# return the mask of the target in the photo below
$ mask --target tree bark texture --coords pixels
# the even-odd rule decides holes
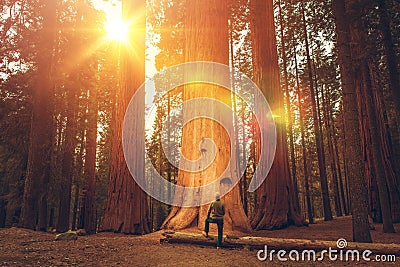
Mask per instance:
[[[339,53],[338,55],[340,67],[342,75],[343,106],[344,118],[344,125],[346,133],[345,148],[347,157],[348,179],[349,191],[351,192],[350,196],[352,216],[353,232],[353,241],[360,242],[372,242],[369,226],[368,217],[368,200],[365,176],[362,159],[359,119],[360,114],[355,99],[357,99],[357,90],[360,86],[361,82],[359,74],[352,61],[356,55],[350,46],[351,41],[355,43],[357,36],[354,30],[350,33],[348,17],[349,13],[346,13],[346,3],[349,1],[341,0],[334,0],[332,3],[335,19]]]
[[[122,127],[125,111],[131,98],[135,92],[145,80],[144,63],[145,65],[145,9],[145,1],[139,0],[127,0],[123,2],[123,15],[126,20],[134,23],[130,25],[129,36],[129,43],[125,44],[121,47],[121,84],[117,98],[117,106],[115,114],[115,127],[112,151],[112,159],[108,192],[107,204],[102,227],[102,230],[107,231],[121,232],[127,234],[144,234],[149,232],[149,228],[147,196],[135,182],[129,171],[125,161],[122,145]],[[144,156],[145,152],[144,141],[144,136],[139,136],[142,131],[138,130],[136,137],[139,141],[136,150],[136,157],[133,163],[133,168],[139,168],[144,178]],[[135,124],[137,128],[144,127],[144,94],[143,97],[143,105],[135,107]]]
[[[46,186],[49,179],[51,167],[51,152],[52,144],[53,108],[52,104],[53,94],[52,65],[52,58],[54,46],[56,18],[56,7],[57,1],[51,0],[44,0],[39,2],[43,4],[42,12],[43,18],[42,28],[39,32],[39,40],[38,47],[42,50],[38,53],[37,66],[37,73],[33,96],[33,107],[31,123],[30,142],[23,200],[22,205],[19,226],[30,229],[35,229],[40,207],[48,206],[43,204],[43,195],[47,190]],[[41,210],[42,214],[46,211]]]
[[[315,92],[316,88],[312,71],[310,51],[307,30],[306,20],[305,15],[304,4],[305,3],[301,2],[302,9],[303,27],[303,31],[305,40],[305,44],[306,52],[310,91],[312,111],[314,132],[317,152],[318,163],[320,179],[320,183],[323,206],[324,216],[325,221],[332,220],[332,212],[331,210],[329,193],[327,176],[326,171],[326,163],[324,150],[324,146],[322,136],[322,132],[319,126],[320,122],[318,118],[318,112],[316,100],[316,96]]]
[[[299,210],[297,209],[295,192],[292,180],[290,178],[285,126],[285,121],[278,118],[276,121],[277,146],[274,161],[271,169],[265,181],[256,192],[257,198],[257,202],[256,211],[251,223],[254,229],[276,229],[285,227],[290,224],[303,225]],[[283,100],[283,95],[280,87],[279,74],[278,57],[276,43],[273,7],[273,0],[253,0],[251,9],[253,16],[252,27],[254,80],[266,98],[273,113],[279,116],[284,117],[283,111],[284,107]],[[263,162],[260,162],[258,167],[263,169]],[[259,148],[257,152],[260,156]]]
[[[185,58],[186,62],[195,61],[211,61],[228,65],[229,59],[228,24],[228,11],[227,0],[214,1],[210,0],[189,0],[186,7],[185,35],[186,53]],[[196,173],[179,170],[177,184],[183,186],[201,186],[212,182],[222,175],[229,161],[231,149],[229,136],[222,126],[214,121],[204,118],[197,118],[184,126],[182,136],[182,153],[187,158],[193,160],[197,159],[201,156],[197,145],[207,138],[213,139],[217,148],[216,157],[210,166]],[[161,227],[168,229],[181,229],[196,225],[200,229],[204,229],[204,223],[207,216],[208,204],[198,207],[182,207],[174,206]],[[249,231],[250,225],[243,208],[239,190],[239,183],[231,191],[221,198],[225,205],[224,228],[232,230]],[[201,97],[205,97],[218,100],[231,107],[231,92],[214,85],[200,84],[184,85],[183,97],[184,101]],[[201,194],[189,195],[184,191],[175,195],[175,199],[192,198],[202,198]],[[233,165],[229,171],[232,181],[237,175],[237,171]],[[192,109],[183,110],[184,117],[192,115],[197,111]],[[219,115],[217,106],[210,106],[217,120]],[[216,186],[215,191],[219,191],[221,194],[225,193],[223,188]],[[207,156],[208,151],[204,150],[202,156]],[[204,192],[209,195],[215,192]]]

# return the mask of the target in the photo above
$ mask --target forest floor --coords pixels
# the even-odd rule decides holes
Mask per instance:
[[[0,230],[0,266],[356,266],[400,266],[400,260],[398,256],[395,262],[390,263],[374,262],[348,262],[332,261],[328,258],[321,262],[304,261],[300,262],[279,262],[276,257],[272,262],[268,260],[262,262],[257,259],[257,252],[245,249],[217,249],[213,247],[207,247],[184,244],[160,244],[161,231],[143,236],[136,236],[108,233],[101,233],[90,236],[79,236],[77,240],[69,241],[54,241],[55,234],[30,231],[25,229],[10,228]],[[260,231],[252,233],[252,235],[277,238],[287,238],[337,241],[340,237],[350,241],[352,234],[351,217],[337,218],[329,222],[320,221],[308,227],[296,227],[292,226],[282,230],[270,231]],[[382,234],[382,225],[375,224],[376,230],[371,231],[374,243],[391,243],[400,244],[400,224],[396,225],[397,234]],[[199,233],[198,229],[190,229],[184,231]]]

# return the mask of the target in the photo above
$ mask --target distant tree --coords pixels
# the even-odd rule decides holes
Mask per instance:
[[[41,218],[39,222],[39,230],[46,230],[46,223],[41,219],[47,218],[47,201],[46,197],[47,189],[45,186],[48,182],[50,174],[50,153],[52,145],[52,130],[53,124],[52,109],[53,89],[54,85],[52,69],[52,57],[54,50],[54,46],[56,27],[56,9],[57,1],[44,0],[39,2],[43,5],[41,11],[43,19],[42,26],[38,33],[39,37],[38,46],[41,50],[37,58],[37,77],[34,85],[33,100],[33,106],[30,136],[30,142],[27,171],[25,181],[24,194],[19,225],[25,228],[36,229],[36,224],[38,217]]]
[[[316,98],[318,98],[318,95],[316,95],[316,87],[312,67],[312,61],[310,52],[309,39],[307,31],[307,25],[304,6],[304,2],[301,2],[301,8],[303,23],[303,30],[305,41],[305,45],[306,53],[309,84],[311,96],[312,111],[313,117],[313,122],[317,152],[318,162],[320,181],[321,190],[323,205],[324,217],[325,221],[333,220],[332,213],[330,203],[329,193],[326,169],[326,162],[324,150],[324,145],[322,137],[322,131],[320,125],[321,123],[318,116],[319,109],[316,102]]]
[[[279,118],[276,125],[277,129],[277,145],[274,162],[270,171],[265,181],[257,191],[257,200],[256,213],[253,218],[251,224],[254,229],[272,229],[283,228],[290,224],[301,225],[303,224],[300,212],[297,208],[295,193],[292,180],[290,179],[286,137],[285,125]],[[281,116],[278,110],[283,110],[284,105],[283,100],[283,94],[280,87],[279,78],[278,56],[276,48],[273,1],[253,0],[252,3],[253,21],[252,30],[254,80],[263,93],[269,103],[271,110]]]
[[[297,53],[294,49],[295,72],[296,80],[298,106],[299,112],[300,128],[302,152],[303,173],[304,177],[304,186],[306,202],[308,222],[312,224],[314,221],[314,214],[312,205],[310,188],[309,177],[309,173],[307,159],[307,149],[305,139],[306,139],[304,127],[305,118],[304,117],[304,109],[302,101],[304,101],[302,98],[302,92],[300,83],[298,66],[297,57]]]
[[[10,227],[18,222],[21,207],[28,155],[30,128],[30,124],[32,108],[31,95],[32,91],[28,86],[33,82],[34,76],[34,72],[30,71],[26,73],[20,73],[12,75],[6,80],[1,81],[0,86],[0,128],[2,133],[0,137],[0,219],[0,227]]]

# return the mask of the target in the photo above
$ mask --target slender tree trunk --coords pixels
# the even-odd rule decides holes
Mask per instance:
[[[280,30],[280,34],[282,49],[283,70],[284,72],[284,91],[286,96],[285,100],[286,100],[287,113],[288,121],[288,131],[290,148],[291,168],[291,174],[294,186],[295,193],[295,197],[297,208],[300,212],[299,196],[299,192],[297,178],[297,172],[295,154],[294,139],[293,126],[292,113],[292,109],[290,99],[288,75],[287,68],[287,64],[286,47],[284,37],[284,32],[283,28],[284,28],[282,12],[281,2],[279,0],[279,12]]]
[[[79,185],[75,185],[75,189],[70,193],[73,194],[73,205],[72,212],[71,229],[74,230],[75,230],[80,227],[79,226],[78,222],[79,216],[81,214],[78,214],[79,198],[79,189],[80,191]]]
[[[324,90],[324,86],[322,86],[321,91],[323,111],[323,115],[326,127],[328,146],[328,151],[330,158],[330,163],[332,174],[333,183],[334,189],[334,199],[336,216],[343,216],[342,212],[340,200],[339,189],[339,184],[337,171],[336,166],[337,166],[336,161],[333,142],[334,137],[332,136],[334,135],[331,123],[330,115],[328,110],[330,107],[328,98],[325,94]]]
[[[306,23],[304,6],[304,2],[301,2],[303,22],[303,35],[304,33],[306,51],[308,71],[310,85],[311,101],[312,106],[313,120],[315,136],[316,147],[317,149],[318,163],[320,175],[320,182],[323,205],[324,215],[325,222],[326,221],[332,220],[332,214],[329,195],[325,158],[323,146],[322,134],[319,128],[319,126],[316,99],[314,81],[312,72],[311,61],[308,38]]]
[[[71,189],[73,172],[74,160],[74,153],[76,144],[75,140],[77,131],[76,130],[76,96],[76,88],[69,88],[67,94],[68,107],[67,108],[67,120],[65,134],[65,140],[62,164],[61,179],[59,195],[60,200],[59,205],[59,211],[57,223],[57,227],[56,228],[58,232],[64,232],[68,230],[70,226],[70,215]],[[72,87],[76,87],[77,80],[76,82],[74,79]]]
[[[45,197],[42,193],[47,191],[46,182],[49,178],[51,165],[51,157],[52,137],[52,133],[51,129],[53,124],[52,117],[53,82],[52,77],[52,59],[55,35],[56,15],[56,5],[57,1],[51,0],[43,0],[39,2],[44,4],[42,11],[43,19],[42,28],[39,32],[39,40],[38,47],[42,49],[38,55],[37,69],[38,70],[33,97],[33,109],[31,122],[30,141],[27,170],[26,175],[24,193],[19,226],[31,229],[35,229],[38,216],[39,208],[46,208],[43,202]],[[41,229],[44,226],[41,222]]]
[[[398,67],[397,56],[395,50],[395,46],[393,42],[393,39],[390,26],[390,18],[388,13],[386,3],[388,2],[385,0],[378,0],[379,14],[379,23],[383,37],[383,42],[386,58],[389,75],[389,87],[392,93],[393,97],[394,104],[397,114],[398,122],[400,122],[400,79]]]
[[[353,233],[353,241],[358,242],[372,242],[369,226],[368,217],[368,200],[366,184],[364,173],[363,164],[361,160],[362,155],[361,150],[361,143],[359,123],[359,113],[355,99],[357,99],[356,88],[360,86],[356,70],[353,68],[351,59],[353,55],[351,53],[350,42],[356,40],[354,35],[351,41],[350,36],[349,24],[347,20],[349,14],[346,13],[345,0],[333,0],[332,5],[335,17],[336,28],[339,53],[338,55],[341,71],[343,98],[344,125],[346,132],[346,146],[345,144],[346,154],[350,157],[347,162],[348,174],[348,182],[350,193],[352,217]]]
[[[74,200],[73,203],[74,203],[72,215],[72,224],[71,229],[83,229],[83,224],[82,222],[84,209],[83,205],[82,200],[80,196],[82,189],[81,182],[80,180],[83,174],[83,170],[84,166],[83,161],[83,155],[85,151],[85,135],[86,129],[82,127],[79,137],[79,153],[76,158],[76,163],[77,169],[75,172],[73,184],[75,185],[75,190],[73,196]],[[82,120],[86,119],[86,115]],[[79,207],[79,213],[77,212]]]
[[[329,111],[329,116],[331,121],[331,125],[333,130],[333,136],[334,156],[336,161],[338,173],[339,182],[339,186],[341,202],[343,207],[344,213],[346,216],[350,214],[349,213],[346,202],[346,187],[344,183],[343,173],[341,168],[339,151],[338,142],[338,136],[336,130],[335,122],[333,118],[332,112],[332,108],[330,108]],[[329,106],[331,106],[330,102],[329,102]],[[328,100],[329,101],[329,97]]]
[[[84,200],[84,228],[87,234],[92,234],[96,232],[96,216],[95,201],[96,179],[96,167],[97,127],[98,107],[97,92],[97,88],[93,87],[89,90],[89,98],[88,115],[87,122],[86,145],[85,163],[84,176],[86,179],[85,193]]]
[[[286,227],[288,224],[302,225],[303,222],[296,204],[293,182],[290,178],[287,149],[285,125],[281,120],[276,122],[277,144],[275,158],[268,176],[262,186],[256,191],[257,195],[257,208],[256,213],[251,223],[254,229],[273,229]],[[278,54],[277,54],[275,33],[273,0],[256,0],[252,1],[253,23],[252,27],[253,49],[253,58],[254,80],[268,101],[272,111],[276,112],[283,109],[283,95],[280,88],[279,77]],[[258,167],[263,167],[261,162]],[[260,149],[258,145],[258,155]]]
[[[303,105],[301,97],[302,92],[301,92],[300,88],[299,73],[298,68],[296,48],[294,46],[294,55],[295,63],[296,79],[297,93],[297,97],[299,108],[300,129],[301,137],[302,155],[303,165],[304,179],[305,191],[305,195],[307,210],[308,219],[310,224],[314,224],[314,217],[312,203],[310,196],[309,175],[307,163],[307,150],[305,142],[304,120],[305,120],[304,116]]]
[[[133,22],[129,30],[129,43],[122,47],[121,65],[122,67],[122,79],[120,91],[118,95],[116,112],[115,117],[115,127],[113,145],[112,152],[113,150],[108,193],[107,204],[102,227],[103,230],[119,232],[130,234],[143,234],[149,232],[147,196],[136,183],[132,177],[125,162],[122,146],[122,125],[126,109],[131,98],[135,92],[145,80],[144,63],[145,65],[145,1],[141,0],[123,0],[123,16],[128,21]],[[135,168],[139,168],[144,178],[144,155],[145,151],[144,142],[144,136],[136,135],[141,141],[136,149]],[[135,119],[136,127],[144,127],[144,94],[143,96],[143,106],[136,107],[136,115]],[[138,133],[144,132],[139,129]]]

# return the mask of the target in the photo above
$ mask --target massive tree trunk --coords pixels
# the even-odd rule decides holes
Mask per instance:
[[[40,207],[47,209],[47,205],[43,205],[45,200],[43,193],[47,191],[46,185],[50,175],[51,165],[50,163],[51,159],[52,138],[52,128],[53,124],[52,117],[53,82],[52,77],[52,58],[54,45],[56,18],[56,0],[45,0],[39,2],[43,4],[42,15],[43,17],[42,28],[39,32],[39,42],[37,47],[41,49],[38,54],[37,65],[38,70],[36,80],[34,87],[33,102],[33,108],[31,124],[30,141],[27,170],[26,175],[24,193],[19,226],[31,229],[35,229]],[[46,214],[43,210],[39,213]]]
[[[293,184],[290,178],[286,138],[285,121],[278,118],[276,121],[276,130],[277,144],[275,158],[271,169],[265,181],[257,191],[257,208],[256,213],[251,223],[254,229],[274,229],[286,227],[289,224],[302,225],[302,220],[296,204],[295,195]],[[278,58],[276,44],[273,5],[273,0],[253,0],[252,5],[253,19],[252,23],[253,57],[254,80],[268,101],[272,111],[278,116],[285,116],[279,112],[283,109],[283,95],[280,88]],[[260,162],[261,165],[265,163]]]
[[[350,33],[349,24],[347,20],[349,14],[346,13],[346,4],[345,0],[333,0],[332,5],[335,17],[339,54],[338,54],[341,71],[343,98],[344,125],[346,132],[345,148],[348,161],[347,163],[348,173],[348,180],[350,195],[352,216],[353,232],[353,241],[358,242],[372,242],[369,226],[368,217],[368,200],[366,182],[364,174],[364,169],[362,160],[360,131],[359,120],[359,113],[356,100],[357,98],[356,88],[359,88],[361,82],[356,69],[353,65],[351,59],[355,58],[356,54],[351,54],[350,41],[358,42],[356,28],[352,31],[352,37],[350,40]],[[357,25],[352,26],[357,28]]]
[[[108,192],[107,205],[102,226],[102,230],[120,232],[128,234],[142,234],[149,233],[147,196],[136,183],[129,172],[124,156],[122,145],[122,127],[125,111],[131,98],[135,92],[145,80],[144,63],[145,65],[145,16],[146,12],[144,0],[127,0],[123,2],[123,8],[124,18],[131,23],[130,30],[129,43],[125,44],[121,47],[121,58],[122,78],[120,90],[117,97],[117,107],[115,117],[115,126],[112,153],[112,159]],[[143,142],[136,142],[141,145],[136,146],[136,157],[133,163],[135,168],[142,168],[137,170],[144,178],[144,137],[136,135]],[[144,127],[144,95],[143,98],[143,106],[136,107],[135,122],[137,128]],[[144,131],[137,130],[139,133]]]
[[[228,11],[227,0],[188,0],[186,8],[187,12],[185,25],[186,61],[210,61],[227,64],[229,56],[228,37]],[[201,155],[196,146],[205,138],[209,138],[214,141],[218,151],[215,159],[209,167],[204,170],[194,173],[179,170],[177,184],[183,186],[201,186],[212,182],[222,174],[228,164],[231,149],[229,137],[224,129],[217,122],[202,118],[190,122],[183,128],[182,139],[182,154],[191,159],[197,159]],[[180,229],[197,225],[199,229],[203,229],[207,214],[208,204],[200,207],[174,207],[161,227],[171,229]],[[233,189],[222,198],[226,207],[225,222],[224,229],[247,231],[251,228],[241,202],[238,184]],[[196,98],[203,97],[219,100],[230,106],[231,102],[230,92],[214,85],[202,84],[185,85],[183,96],[185,101]],[[202,196],[189,196],[185,191],[181,194],[176,194],[174,198],[197,198]],[[184,116],[191,114],[195,110],[184,110]],[[213,106],[215,117],[218,118],[218,108]],[[230,171],[233,181],[235,173],[234,166]],[[206,157],[208,151],[203,151]],[[222,188],[216,190],[222,191]]]
[[[388,191],[388,188],[386,180],[385,167],[385,163],[383,159],[381,148],[381,144],[379,136],[382,135],[382,131],[379,132],[377,125],[377,116],[375,106],[373,99],[372,86],[371,78],[369,74],[369,70],[365,62],[362,67],[364,78],[364,84],[362,93],[365,104],[368,121],[368,127],[370,130],[371,137],[370,139],[371,143],[371,147],[372,163],[374,167],[375,171],[375,177],[378,187],[380,205],[382,213],[383,227],[383,232],[387,233],[391,233],[395,232],[395,230],[392,221]]]

